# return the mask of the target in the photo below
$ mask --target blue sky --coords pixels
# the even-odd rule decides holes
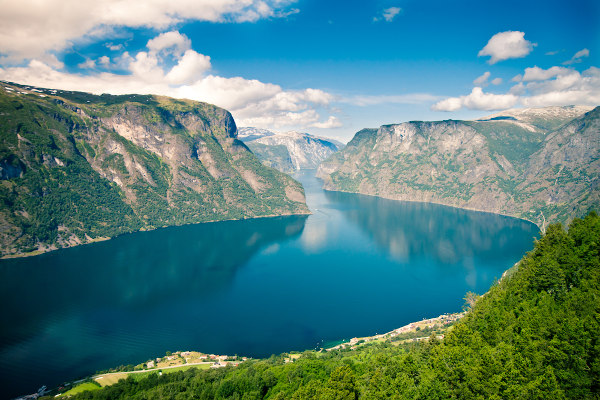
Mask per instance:
[[[239,126],[256,126],[281,131],[295,129],[346,140],[361,128],[411,120],[477,118],[505,108],[573,104],[600,105],[600,3],[596,1],[456,1],[194,0],[138,2],[107,0],[82,5],[76,0],[19,1],[0,0],[3,10],[0,20],[0,79],[53,88],[114,93],[155,93],[210,102],[231,110]]]

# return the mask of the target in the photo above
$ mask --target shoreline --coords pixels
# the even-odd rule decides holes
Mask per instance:
[[[154,372],[161,374],[163,370],[195,368],[205,366],[205,369],[231,367],[236,367],[240,364],[253,358],[245,357],[209,354],[196,351],[176,351],[166,356],[150,359],[135,366],[141,368],[128,371],[116,371],[95,373],[84,378],[71,381],[60,389],[65,392],[55,395],[61,397],[67,391],[87,382],[93,381],[100,385],[99,389],[115,384],[121,379],[125,379],[131,374],[149,374]],[[399,335],[413,333],[426,328],[432,329],[436,326],[447,329],[466,315],[466,311],[444,314],[435,317],[412,322],[388,332],[371,336],[357,337],[347,340],[335,346],[320,349],[325,352],[347,349],[353,350],[362,345],[372,342],[386,340],[392,340]],[[290,351],[281,353],[285,363],[292,363],[302,356],[303,352]],[[428,339],[430,335],[421,337],[407,338],[398,343],[410,341],[415,342]],[[444,334],[435,336],[440,340],[444,339]],[[55,388],[47,392],[51,392],[59,389]],[[312,349],[307,351],[313,351],[318,352],[320,351]]]
[[[401,202],[414,203],[434,204],[436,205],[448,207],[456,209],[476,212],[485,213],[507,217],[516,219],[534,224],[542,233],[542,229],[537,223],[526,218],[494,211],[478,209],[476,208],[452,205],[433,201],[429,201],[411,200],[400,199],[388,196],[364,193],[362,192],[354,192],[345,190],[337,189],[334,190],[322,187],[324,191],[345,193],[362,195],[372,197]]]
[[[141,369],[126,371],[118,371],[98,373],[71,382],[62,388],[71,390],[86,382],[93,381],[100,385],[99,389],[116,383],[121,379],[125,379],[131,374],[149,374],[155,372],[161,374],[164,370],[201,367],[205,365],[205,369],[229,367],[237,367],[239,364],[254,358],[211,354],[194,351],[178,351],[165,356],[157,358],[135,365]],[[427,328],[432,329],[436,326],[447,329],[466,315],[466,311],[462,312],[443,314],[436,317],[413,322],[385,333],[362,337],[356,337],[332,347],[320,349],[325,352],[347,349],[353,350],[362,345],[372,342],[386,340],[392,340],[400,335],[414,333]],[[292,363],[302,356],[303,352],[293,352],[281,352],[285,363]],[[410,341],[415,342],[428,339],[430,335],[421,337],[407,338],[398,343]],[[435,336],[440,340],[444,339],[444,334]],[[318,350],[304,350],[318,352]],[[62,397],[60,392],[57,396]]]
[[[40,249],[25,253],[8,254],[0,257],[0,261],[3,260],[16,259],[29,257],[33,257],[51,252],[83,246],[110,240],[119,237],[130,234],[134,234],[144,232],[149,232],[161,229],[203,224],[237,221],[241,221],[257,219],[298,216],[309,216],[313,214],[310,210],[305,213],[277,214],[273,214],[256,216],[243,218],[214,220],[199,222],[195,222],[177,225],[171,225],[159,227],[148,228],[144,228],[136,231],[123,233],[112,237],[100,237],[91,239],[87,241],[72,246],[56,248],[48,248],[40,250]]]
[[[450,326],[461,319],[466,315],[465,311],[456,313],[438,315],[440,316],[410,323],[385,333],[362,337],[356,337],[332,347],[323,349],[326,351],[330,351],[347,348],[354,349],[358,346],[374,341],[381,340],[389,340],[403,334],[413,333],[425,328],[433,329],[437,324],[442,326],[446,325]],[[412,338],[406,340],[419,341],[430,336],[425,337]],[[443,334],[441,338],[443,340]]]

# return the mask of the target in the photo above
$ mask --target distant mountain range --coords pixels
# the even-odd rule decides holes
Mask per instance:
[[[129,232],[181,224],[276,215],[308,213],[302,186],[287,175],[263,165],[237,137],[236,124],[228,111],[209,104],[158,96],[136,95],[114,96],[45,89],[0,82],[0,251],[3,256],[68,247]]]
[[[302,169],[316,169],[322,161],[345,146],[342,143],[331,139],[314,136],[307,133],[302,133],[293,131],[284,133],[275,133],[265,129],[249,127],[241,127],[238,132],[238,138],[243,141],[264,164],[286,173],[290,173]]]
[[[509,110],[474,121],[448,121],[428,122],[415,121],[382,126],[378,129],[366,129],[359,131],[343,150],[333,155],[320,166],[318,173],[326,189],[363,193],[401,200],[431,202],[472,209],[500,213],[531,220],[543,228],[550,222],[566,222],[600,207],[600,107],[569,106]]]

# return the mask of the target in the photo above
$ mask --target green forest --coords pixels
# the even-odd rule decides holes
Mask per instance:
[[[390,342],[367,344],[354,350],[308,351],[294,362],[286,363],[284,356],[273,356],[268,359],[246,361],[235,367],[206,370],[191,369],[162,375],[154,374],[139,380],[131,378],[100,390],[84,392],[77,395],[75,399],[600,399],[600,218],[595,212],[582,219],[575,219],[566,231],[561,225],[551,225],[529,253],[484,295],[475,298],[469,294],[468,314],[447,332],[444,340],[438,340],[433,336],[427,341],[400,344]]]
[[[290,177],[263,165],[236,137],[237,128],[229,112],[212,105],[157,96],[122,95],[118,96],[38,89],[34,92],[14,84],[0,89],[0,230],[0,256],[11,256],[77,245],[141,230],[212,221],[307,213],[302,186]],[[135,130],[144,132],[140,138],[125,137],[116,131],[115,127],[125,131]],[[296,193],[295,201],[289,198],[288,193]]]

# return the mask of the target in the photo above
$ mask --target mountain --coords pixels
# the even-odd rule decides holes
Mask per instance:
[[[239,127],[238,130],[238,139],[244,142],[249,142],[263,137],[272,136],[276,134],[266,129],[250,127]]]
[[[302,169],[316,169],[322,161],[335,152],[344,147],[343,143],[334,140],[315,136],[306,133],[302,133],[293,131],[284,133],[274,133],[267,130],[254,128],[239,128],[240,138],[257,156],[264,164],[277,169],[283,172],[290,173]]]
[[[0,86],[0,249],[3,256],[36,251],[40,252],[95,241],[124,233],[161,227],[219,220],[308,213],[302,186],[288,176],[264,166],[237,137],[236,125],[230,113],[213,105],[158,96],[138,95],[112,96],[35,88],[3,82]]]
[[[318,173],[326,189],[363,193],[401,200],[431,202],[459,207],[505,214],[530,220],[538,224],[543,229],[548,222],[566,222],[600,206],[599,186],[600,182],[600,108],[577,107],[571,106],[536,109],[512,110],[475,121],[452,121],[424,122],[418,121],[382,126],[378,129],[365,129],[357,133],[345,148],[321,164]]]

